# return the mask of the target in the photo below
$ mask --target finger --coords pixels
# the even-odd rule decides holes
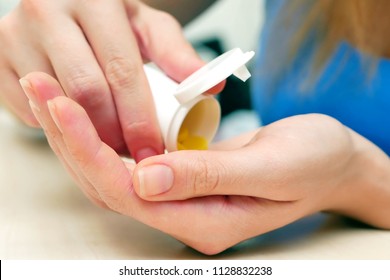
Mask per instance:
[[[50,111],[55,123],[62,133],[63,138],[69,153],[77,165],[77,169],[84,175],[98,193],[100,198],[112,209],[119,212],[131,212],[131,203],[125,205],[124,201],[133,194],[132,184],[131,169],[134,165],[123,162],[113,149],[101,141],[94,127],[83,108],[71,100],[65,97],[58,97],[50,101]]]
[[[85,178],[82,174],[78,174],[74,169],[69,156],[66,151],[66,147],[64,147],[63,142],[60,136],[58,136],[59,132],[55,133],[48,123],[49,121],[40,116],[40,109],[30,102],[31,109],[43,128],[49,144],[52,149],[59,159],[64,167],[68,172],[74,180],[78,186],[85,186],[81,188],[86,197],[96,205],[104,208],[108,208],[104,202],[100,198],[95,191],[94,191],[89,187],[84,187],[90,185],[90,184]]]
[[[276,180],[279,168],[283,168],[283,162],[278,159],[278,152],[270,153],[260,145],[249,145],[238,149],[227,151],[181,151],[146,159],[137,166],[134,176],[134,187],[138,194],[145,199],[154,200],[173,200],[212,195],[237,195],[252,196],[275,200],[290,200],[289,193],[282,192],[280,187],[282,180]]]
[[[44,130],[50,145],[65,167],[76,181],[82,186],[85,193],[94,203],[100,206],[105,207],[97,193],[83,175],[74,168],[74,164],[71,157],[70,157],[62,138],[61,131],[59,131],[48,110],[47,101],[58,96],[65,96],[61,88],[55,80],[43,73],[32,73],[21,79],[20,82],[25,92],[29,97],[30,101],[29,101],[31,108]]]
[[[132,33],[122,1],[100,1],[94,5],[82,6],[78,14],[79,21],[96,55],[107,80],[114,97],[124,137],[128,148],[135,159],[139,161],[148,156],[159,154],[163,153],[163,144],[155,112],[153,99],[151,93],[143,68],[143,63],[136,40]]]
[[[197,54],[189,42],[185,38],[181,27],[177,21],[170,15],[164,12],[156,10],[142,4],[136,4],[135,1],[126,1],[126,3],[132,28],[138,39],[142,53],[149,59],[156,63],[161,69],[175,80],[180,81],[184,79],[205,64]]]
[[[44,37],[42,43],[47,52],[56,74],[67,96],[72,98],[85,108],[98,131],[103,141],[118,151],[124,152],[126,149],[115,106],[110,90],[103,73],[83,33],[78,25],[71,18],[65,17],[59,15],[56,19],[56,26],[46,27],[45,32],[51,36]]]
[[[39,50],[39,46],[35,43],[37,38],[30,35],[34,33],[27,30],[32,26],[24,20],[27,18],[20,14],[18,9],[14,9],[12,16],[5,17],[0,26],[0,39],[2,47],[0,49],[0,65],[3,65],[0,69],[0,75],[4,81],[0,86],[3,98],[8,107],[27,124],[34,127],[40,127],[31,110],[26,97],[22,90],[18,81],[23,76],[32,71],[42,71],[53,75],[53,71],[47,57]]]
[[[24,115],[28,116],[32,115],[28,101],[20,86],[18,80],[26,75],[31,72],[36,71],[44,72],[50,75],[55,76],[54,72],[51,66],[48,62],[48,59],[40,53],[34,50],[30,50],[27,46],[24,50],[19,50],[17,55],[11,55],[10,60],[15,73],[11,83],[6,83],[13,88],[8,89],[11,94],[7,97],[11,100],[10,101],[18,105],[19,108],[19,114],[23,114],[20,110],[25,110]],[[35,127],[39,127],[39,125],[35,119],[35,116],[29,123],[27,119],[25,122],[31,126]]]
[[[19,84],[18,80],[19,80],[16,74],[5,69],[0,70],[0,75],[5,82],[0,85],[0,94],[2,103],[22,121],[26,124],[32,127],[40,127],[39,121],[37,121],[28,104],[28,100]]]
[[[143,4],[138,4],[134,1],[128,0],[126,4],[128,10],[129,18],[133,31],[136,35],[141,52],[145,58],[155,63],[169,76],[178,82],[182,81],[204,65],[206,64],[199,56],[188,40],[184,36],[183,31],[177,20],[167,13],[149,7]],[[219,93],[225,85],[225,80],[208,91],[211,94]]]

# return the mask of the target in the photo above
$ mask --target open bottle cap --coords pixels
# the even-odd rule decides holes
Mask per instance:
[[[179,85],[174,94],[179,103],[183,104],[193,99],[213,87],[227,78],[232,74],[243,81],[246,81],[251,76],[245,65],[254,55],[253,51],[243,53],[241,49],[235,48],[219,56],[195,72],[179,84]]]

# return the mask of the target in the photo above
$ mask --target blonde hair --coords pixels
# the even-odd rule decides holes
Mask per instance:
[[[275,53],[268,56],[273,58],[277,57],[279,61],[267,61],[267,68],[276,80],[281,76],[283,71],[289,66],[306,44],[315,44],[313,52],[308,55],[309,59],[306,66],[310,68],[310,77],[306,77],[307,84],[313,85],[322,72],[328,60],[340,42],[344,41],[350,44],[361,52],[364,56],[363,64],[368,73],[367,77],[372,77],[375,73],[377,58],[382,57],[390,57],[390,38],[386,37],[387,30],[390,26],[390,1],[386,0],[286,0],[279,17],[274,21],[272,30],[288,30],[281,35],[269,40],[268,50]],[[287,32],[287,38],[279,38],[285,36]],[[340,61],[341,68],[344,61]],[[279,42],[284,40],[284,43]]]

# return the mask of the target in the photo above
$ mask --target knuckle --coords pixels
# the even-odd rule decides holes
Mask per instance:
[[[106,89],[104,82],[103,82],[96,77],[84,73],[82,74],[75,74],[71,77],[69,77],[67,82],[68,86],[68,90],[67,94],[81,105],[88,105],[88,107],[98,107],[104,102]]]
[[[137,77],[139,73],[139,69],[136,64],[136,63],[130,60],[122,57],[114,57],[106,64],[104,73],[109,84],[113,89],[117,89],[131,87],[133,80],[137,81],[138,79]]]
[[[189,167],[191,171],[186,173],[192,177],[193,175],[193,180],[189,180],[192,184],[191,189],[195,195],[202,195],[212,193],[216,190],[219,184],[220,180],[219,170],[212,164],[199,153],[197,159],[194,163],[195,166]]]

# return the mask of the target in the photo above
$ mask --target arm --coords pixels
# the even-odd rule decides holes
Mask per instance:
[[[353,131],[349,130],[351,137],[354,152],[350,159],[350,167],[345,177],[345,183],[333,198],[334,205],[329,207],[331,210],[349,216],[354,217],[373,226],[390,229],[390,157],[372,143]]]

